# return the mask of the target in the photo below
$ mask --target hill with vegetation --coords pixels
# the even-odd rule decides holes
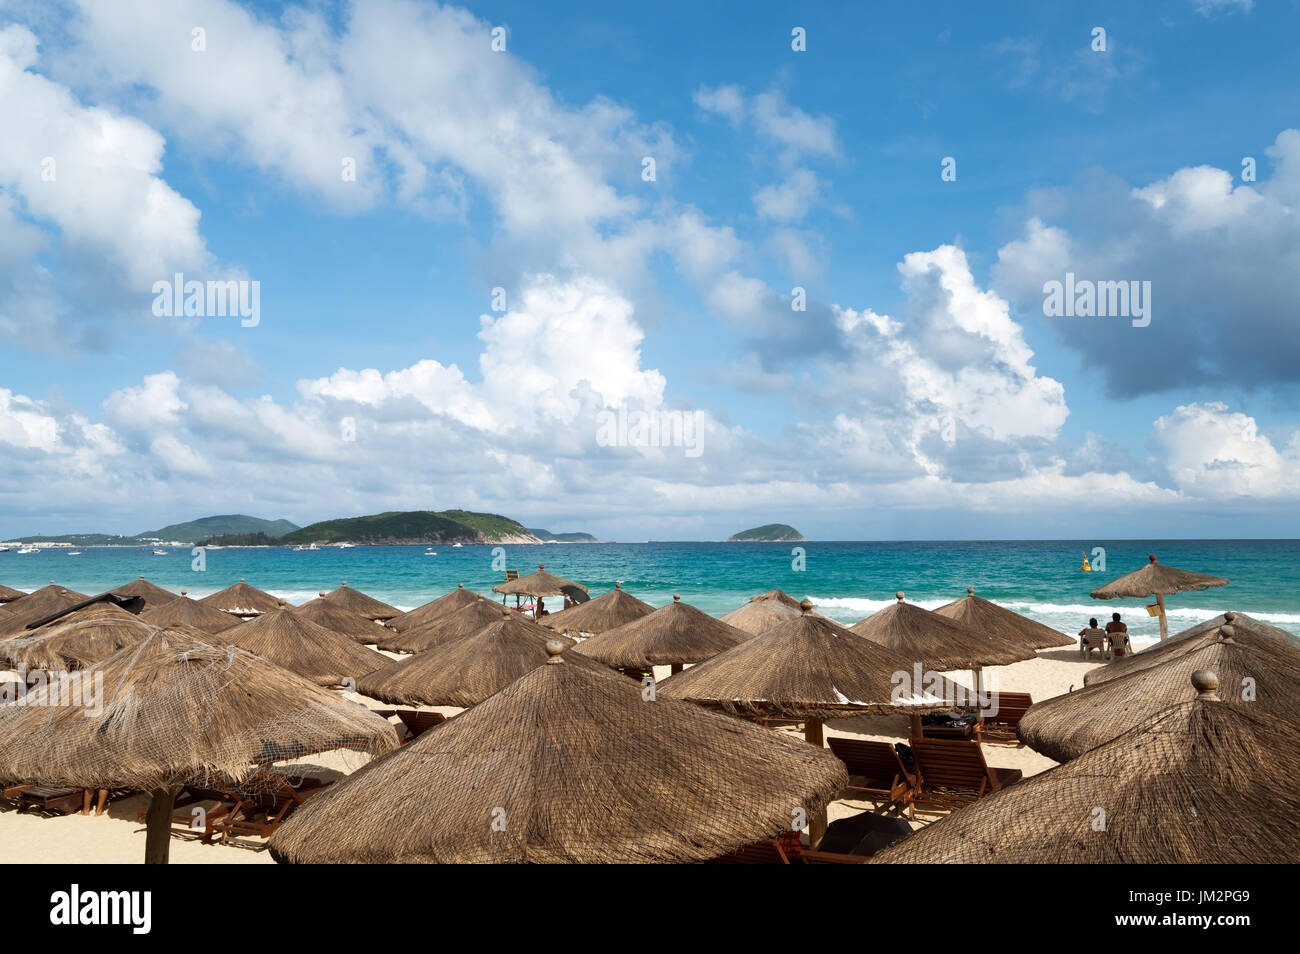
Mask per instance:
[[[555,534],[543,529],[529,528],[529,532],[543,542],[598,542],[596,537],[590,534],[581,532],[572,532]]]
[[[458,543],[537,543],[541,541],[518,522],[500,515],[453,510],[440,512],[424,511],[389,512],[375,515],[321,521],[284,535],[276,542],[285,544],[314,543],[322,544],[346,542],[375,545],[430,545]]]
[[[770,524],[742,531],[728,538],[728,542],[797,542],[806,540],[793,526],[783,524]]]
[[[205,517],[183,523],[170,525],[157,530],[142,532],[136,536],[142,540],[152,540],[193,542],[221,535],[234,535],[261,534],[274,538],[298,530],[298,526],[286,520],[268,520],[240,514]]]

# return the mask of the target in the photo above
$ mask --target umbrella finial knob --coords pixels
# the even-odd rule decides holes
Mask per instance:
[[[1225,622],[1230,624],[1234,622],[1236,615],[1234,612],[1229,611],[1224,614]]]
[[[323,599],[326,595],[327,594],[323,591],[318,591],[318,596]]]
[[[1221,641],[1225,643],[1234,643],[1235,631],[1235,627],[1230,624],[1225,624],[1220,627],[1220,634],[1223,637]]]
[[[183,597],[187,596],[187,590],[182,589],[181,594],[182,598]]]
[[[966,591],[969,596],[973,596],[974,594],[973,587],[971,587],[967,586]]]
[[[464,585],[462,581],[461,583],[458,583],[458,589],[463,589]]]
[[[556,664],[563,664],[564,660],[562,654],[567,647],[567,645],[563,640],[556,639],[546,641],[545,647],[547,652],[550,657],[547,661],[547,665]]]
[[[139,578],[142,582],[145,578],[143,574],[142,573],[139,577]]]
[[[814,605],[810,599],[806,598],[799,603],[803,614],[807,615],[812,612]]]
[[[245,579],[241,577],[239,582],[242,583],[246,582],[245,581]]]
[[[617,589],[621,590],[621,583],[616,581],[615,585],[615,589]]]
[[[903,602],[905,598],[905,594],[904,591],[896,591],[896,598],[899,603]]]
[[[538,566],[539,571],[544,570],[545,563],[539,563]]]
[[[277,599],[277,605],[281,607],[286,607],[286,600],[282,599]]]
[[[673,599],[674,603],[680,602],[680,594],[674,593],[673,595]]]
[[[348,585],[346,580],[341,580],[341,585],[342,587],[346,587]]]
[[[1219,679],[1216,673],[1206,668],[1194,671],[1191,677],[1193,686],[1197,689],[1199,699],[1209,701],[1222,701],[1216,690],[1219,688]]]
[[[509,619],[511,615],[511,611],[509,607],[504,604],[502,606],[502,618]]]
[[[1149,562],[1153,564],[1157,563],[1157,558],[1155,554],[1149,554],[1148,559],[1149,557]]]

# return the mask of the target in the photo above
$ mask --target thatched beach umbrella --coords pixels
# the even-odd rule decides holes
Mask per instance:
[[[632,596],[622,589],[620,583],[616,583],[615,588],[602,595],[544,618],[543,625],[558,632],[568,634],[596,634],[605,632],[653,613],[654,607]]]
[[[428,623],[395,634],[381,635],[379,645],[382,649],[393,652],[422,652],[455,639],[470,635],[500,619],[502,607],[492,601],[477,595],[473,601],[459,610]],[[511,608],[510,612],[522,619],[528,618]]]
[[[39,621],[92,598],[85,595],[57,585],[52,581],[49,585],[36,590],[6,605],[8,614],[0,623],[0,638],[23,633],[28,624]]]
[[[186,626],[202,632],[214,635],[225,631],[241,624],[241,618],[214,608],[200,601],[196,601],[187,597],[187,591],[182,591],[178,599],[144,610],[140,615],[140,619],[160,627]]]
[[[305,619],[344,635],[358,643],[367,644],[379,643],[389,632],[374,621],[344,608],[336,602],[327,599],[327,594],[321,593],[318,599],[312,600],[292,610],[300,618]]]
[[[751,598],[743,605],[721,617],[721,621],[752,635],[758,635],[775,625],[800,615],[800,611],[797,607],[793,608],[780,599],[769,598],[766,593]]]
[[[562,657],[563,641],[550,642],[552,658],[490,698],[310,800],[271,837],[270,850],[277,861],[307,863],[372,862],[622,863],[703,861],[790,830],[794,815],[819,811],[847,780],[843,765],[829,753],[781,735],[674,700],[646,701],[639,686],[613,673],[576,665]]]
[[[1091,598],[1105,600],[1121,597],[1147,598],[1152,595],[1156,595],[1162,642],[1167,638],[1168,632],[1164,596],[1174,593],[1227,585],[1231,582],[1225,578],[1179,569],[1159,564],[1155,554],[1150,554],[1148,564],[1091,592]]]
[[[1074,639],[1041,623],[1007,609],[974,594],[973,588],[967,587],[967,596],[932,611],[955,622],[970,630],[994,634],[1034,650],[1074,644]]]
[[[1036,657],[1034,651],[997,633],[972,630],[952,620],[905,601],[905,594],[901,590],[896,595],[896,602],[850,627],[851,631],[929,670],[942,671],[977,669],[981,667],[1003,665]]]
[[[482,597],[470,590],[464,589],[464,583],[459,583],[457,588],[432,601],[385,622],[386,627],[400,633],[415,627],[431,623],[471,604]]]
[[[287,605],[275,611],[266,613],[221,634],[220,638],[257,654],[286,669],[323,686],[346,685],[345,680],[354,680],[387,663],[388,658],[359,644],[350,638],[305,619],[300,619]]]
[[[24,591],[19,590],[0,584],[0,604],[6,604],[19,599],[27,595]]]
[[[144,609],[155,607],[179,599],[179,595],[147,581],[142,574],[138,579],[110,592],[120,596],[133,596],[141,598],[144,602]]]
[[[454,640],[410,657],[394,661],[359,680],[356,688],[362,694],[391,704],[471,707],[477,705],[549,659],[546,643],[557,638],[556,634],[511,611],[498,608],[498,619],[471,635]],[[573,665],[591,668],[602,668],[597,662],[581,657],[569,656],[568,661]],[[560,637],[567,647],[573,641]]]
[[[1181,652],[1156,665],[1132,672],[1121,678],[1094,685],[1032,705],[1019,722],[1018,737],[1031,748],[1061,763],[1073,759],[1153,717],[1166,707],[1186,701],[1196,696],[1189,679],[1196,670],[1211,669],[1219,675],[1223,705],[1254,709],[1300,727],[1300,650],[1266,636],[1262,637],[1245,628],[1226,623],[1217,630],[1183,641]]]
[[[561,595],[565,586],[575,586],[585,592],[588,587],[544,571],[545,564],[539,564],[537,571],[514,580],[510,580],[492,587],[493,591],[502,594],[526,595],[538,597]]]
[[[728,625],[688,604],[680,602],[680,596],[674,593],[672,602],[640,618],[589,638],[578,646],[575,651],[613,668],[637,669],[667,665],[677,672],[685,665],[699,663],[744,642],[750,635]]]
[[[280,609],[282,601],[268,593],[249,585],[241,578],[238,583],[203,598],[199,601],[205,605],[242,618],[254,617],[262,613],[269,613]]]
[[[113,604],[95,604],[52,623],[11,639],[0,641],[0,665],[30,670],[62,670],[85,667],[138,642],[157,629],[139,617]]]
[[[1254,619],[1246,614],[1229,611],[1172,636],[1168,640],[1133,654],[1115,659],[1086,673],[1083,680],[1086,686],[1097,685],[1165,662],[1191,650],[1197,644],[1194,638],[1208,635],[1213,639],[1224,624],[1232,624],[1239,635],[1244,634],[1253,641],[1271,640],[1292,648],[1300,646],[1300,641],[1291,633]]]
[[[877,853],[870,863],[1179,864],[1237,864],[1288,863],[1300,856],[1300,791],[1285,781],[1300,776],[1300,729],[1255,707],[1226,705],[1219,697],[1217,675],[1204,669],[1192,675],[1196,698],[1166,708],[1150,720],[1068,762],[985,797]]]
[[[922,710],[952,709],[967,693],[942,677],[932,677],[927,685],[924,674],[912,662],[866,640],[814,611],[810,600],[801,603],[801,614],[659,684],[659,695],[682,699],[745,716],[777,716],[804,720],[805,741],[819,747],[823,744],[823,720],[885,712],[907,712],[915,717]],[[815,846],[825,829],[825,815],[814,818],[809,839]]]
[[[371,621],[384,621],[393,619],[402,615],[402,611],[385,603],[349,587],[345,579],[340,587],[323,595],[322,599]]]
[[[26,697],[23,705],[0,706],[0,778],[85,788],[125,788],[152,793],[147,822],[146,862],[166,863],[168,855],[172,807],[176,793],[185,783],[210,784],[219,779],[237,783],[260,765],[344,747],[378,755],[398,746],[393,726],[362,707],[237,647],[213,647],[177,630],[160,630],[97,664],[92,674],[102,681],[102,695],[95,706],[54,704],[48,694],[62,691],[52,685]]]

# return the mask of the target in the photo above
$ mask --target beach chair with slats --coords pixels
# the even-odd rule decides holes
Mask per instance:
[[[82,810],[84,797],[83,788],[62,788],[38,785],[24,786],[17,794],[17,806],[19,813],[30,808],[43,813],[76,814]]]
[[[916,806],[924,810],[948,811],[963,807],[1022,778],[1021,770],[991,767],[986,762],[979,742],[935,739],[913,739],[911,744],[916,766],[921,782],[921,789],[915,800]]]
[[[844,791],[864,792],[875,801],[882,802],[898,815],[906,808],[910,817],[914,817],[913,803],[919,786],[916,776],[903,765],[894,747],[887,742],[830,737],[828,741],[829,748],[845,765],[850,776],[859,777],[864,784],[846,786]]]
[[[1020,721],[1033,702],[1030,693],[1008,692],[999,692],[990,694],[988,705],[982,711],[982,721],[976,726],[976,736],[979,741],[988,743],[1021,745],[1017,735],[1017,728]]]
[[[1080,653],[1083,659],[1089,659],[1093,651],[1098,652],[1104,660],[1109,660],[1112,656],[1108,638],[1104,635],[1085,635],[1080,637]]]

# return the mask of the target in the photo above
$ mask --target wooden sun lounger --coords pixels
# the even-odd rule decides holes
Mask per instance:
[[[269,837],[291,813],[311,796],[324,789],[329,783],[313,778],[304,778],[299,786],[292,786],[283,776],[278,776],[278,791],[274,793],[250,792],[230,792],[238,804],[236,808],[216,821],[215,826],[223,842],[242,835]]]
[[[64,814],[74,814],[81,811],[83,804],[84,790],[79,788],[61,788],[37,785],[22,786],[17,795],[17,807],[19,812],[32,808],[44,812]]]
[[[1000,692],[991,694],[989,706],[983,711],[983,721],[977,725],[976,736],[980,741],[1003,744],[1020,744],[1017,734],[1017,728],[1020,721],[1033,702],[1030,693],[1008,692]]]
[[[845,790],[865,792],[876,800],[885,803],[889,809],[900,815],[906,807],[910,817],[914,817],[913,803],[919,787],[918,779],[902,763],[894,746],[884,742],[830,737],[828,741],[830,749],[845,765],[849,775],[861,777],[867,784],[847,786]]]
[[[811,851],[798,846],[790,839],[781,838],[764,840],[711,860],[710,864],[853,864],[866,863],[867,858],[863,856],[827,852]]]
[[[916,799],[917,806],[945,810],[961,808],[1022,778],[1021,770],[991,767],[986,762],[979,742],[935,739],[913,739],[911,745],[922,788]]]

